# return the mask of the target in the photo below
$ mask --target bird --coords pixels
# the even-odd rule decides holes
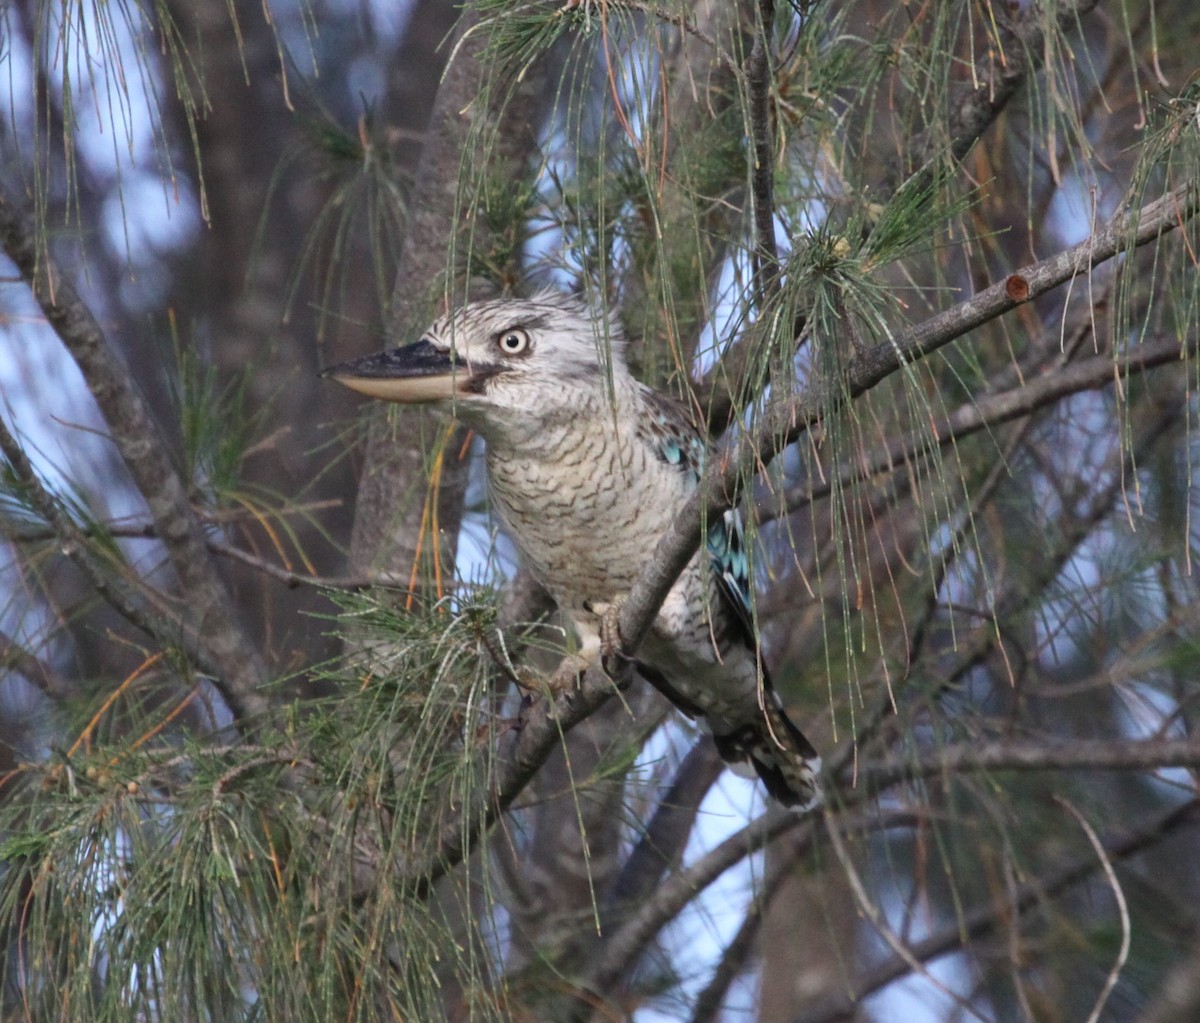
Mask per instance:
[[[391,402],[433,404],[475,430],[485,441],[485,465],[491,504],[524,562],[573,624],[583,657],[600,657],[606,618],[630,590],[657,543],[699,485],[710,446],[681,402],[636,380],[625,359],[626,339],[615,321],[577,295],[545,290],[526,299],[504,298],[468,303],[437,319],[416,342],[335,365],[323,374],[363,395]],[[733,508],[709,524],[706,541],[675,582],[635,656],[637,671],[686,715],[709,731],[723,760],[739,775],[759,778],[770,796],[785,807],[803,813],[822,803],[820,756],[787,714],[766,670],[750,609],[750,574],[741,515]]]

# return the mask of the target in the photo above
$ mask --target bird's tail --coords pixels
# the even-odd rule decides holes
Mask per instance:
[[[718,752],[736,773],[760,779],[770,796],[787,808],[801,813],[820,805],[823,798],[820,782],[821,760],[814,747],[787,715],[777,695],[768,684],[763,694],[762,718],[730,733],[714,736]]]

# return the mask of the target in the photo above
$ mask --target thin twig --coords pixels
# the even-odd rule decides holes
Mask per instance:
[[[782,513],[798,511],[842,488],[876,477],[906,463],[925,457],[931,452],[930,436],[939,449],[953,446],[969,436],[1024,416],[1063,398],[1086,391],[1099,389],[1194,355],[1200,350],[1200,339],[1194,339],[1183,345],[1173,339],[1162,339],[1137,345],[1119,359],[1109,355],[1094,356],[1057,371],[1036,377],[1026,384],[1006,391],[977,398],[930,425],[920,441],[901,441],[868,459],[846,467],[836,476],[788,489],[779,505],[765,510],[760,521],[768,521]]]

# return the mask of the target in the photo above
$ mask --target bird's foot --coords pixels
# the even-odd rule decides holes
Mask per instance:
[[[633,659],[625,654],[619,627],[620,603],[593,603],[589,609],[600,618],[599,638],[600,636],[599,657],[601,666],[605,672],[617,685],[622,691],[632,682],[632,671]]]
[[[546,682],[546,687],[551,697],[556,696],[563,692],[577,688],[588,668],[595,662],[591,659],[579,654],[568,654],[563,659],[554,673]]]
[[[547,676],[527,669],[521,671],[514,679],[521,697],[512,731],[520,732],[533,708],[541,701],[546,699],[553,701],[557,696],[578,686],[585,671],[594,661],[575,654],[565,656],[552,675]]]

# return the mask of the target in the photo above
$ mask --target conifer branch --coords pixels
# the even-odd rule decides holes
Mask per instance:
[[[51,525],[61,545],[62,553],[78,566],[100,596],[133,625],[168,649],[181,644],[201,669],[213,675],[214,684],[226,699],[234,713],[240,716],[253,710],[229,684],[212,657],[211,648],[202,642],[193,625],[185,621],[151,589],[138,594],[110,572],[94,554],[89,539],[62,509],[40,480],[24,450],[0,417],[0,450],[33,506]],[[67,695],[47,686],[43,687],[49,695]],[[46,678],[40,674],[26,676],[36,683]]]
[[[670,588],[700,545],[702,524],[713,520],[736,502],[746,481],[745,466],[764,466],[810,428],[908,364],[929,355],[976,328],[1070,280],[1117,255],[1153,241],[1192,218],[1200,204],[1200,186],[1189,181],[1132,214],[1121,213],[1089,239],[1051,257],[1024,268],[979,293],[873,347],[856,353],[848,362],[840,381],[820,380],[796,396],[780,396],[769,401],[756,430],[745,435],[721,457],[713,459],[702,484],[658,544],[652,558],[620,609],[620,634],[628,654],[634,653],[644,637]]]
[[[266,667],[238,621],[229,612],[234,605],[207,551],[202,528],[188,503],[187,490],[168,458],[169,446],[127,369],[69,278],[37,243],[33,226],[5,191],[0,190],[0,243],[31,290],[49,323],[75,360],[109,428],[113,440],[143,497],[186,599],[196,653],[203,656],[205,671],[212,671],[230,698],[236,715],[264,712],[270,705],[257,689],[267,678]],[[117,607],[128,617],[132,606]]]
[[[1007,21],[1002,32],[1014,44],[998,56],[989,51],[982,55],[948,103],[951,116],[948,124],[913,136],[882,181],[870,190],[871,202],[882,205],[891,200],[908,176],[906,168],[926,162],[929,154],[945,144],[952,159],[960,162],[1006,108],[1020,88],[1039,67],[1045,51],[1044,35],[1038,9],[1032,6]],[[697,389],[699,406],[705,409],[709,426],[717,435],[725,430],[735,412],[735,397],[756,349],[754,332],[731,347],[706,375],[704,383]],[[1097,5],[1098,0],[1076,0],[1057,9],[1057,22],[1060,29],[1069,30]],[[929,165],[918,171],[921,181],[931,181],[937,166]],[[760,167],[755,144],[755,196],[757,201]],[[803,258],[803,246],[797,246],[792,260]],[[751,88],[751,111],[756,110],[754,87]],[[759,224],[758,244],[762,244],[763,234]],[[759,205],[756,200],[755,213],[757,222]]]

